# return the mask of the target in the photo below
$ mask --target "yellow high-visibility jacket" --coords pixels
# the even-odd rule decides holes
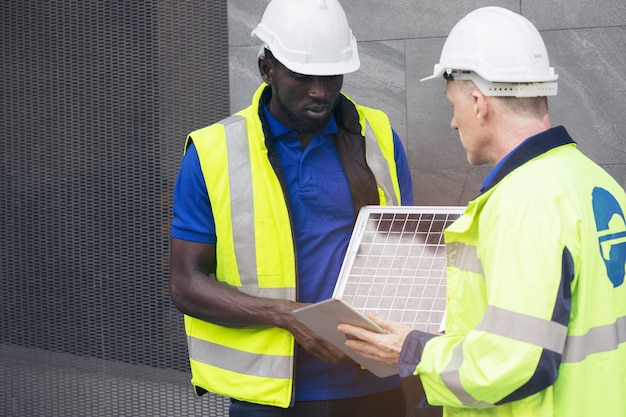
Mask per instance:
[[[446,334],[427,341],[416,371],[421,377],[429,403],[444,406],[444,416],[587,417],[626,417],[626,284],[623,279],[626,259],[626,196],[623,189],[607,173],[577,150],[564,128],[558,126],[532,139],[536,154],[525,160],[512,160],[502,176],[486,191],[469,204],[464,215],[445,231],[448,256]]]
[[[264,137],[262,95],[271,93],[264,83],[255,93],[251,106],[220,122],[191,133],[186,141],[195,143],[212,208],[216,229],[217,279],[253,296],[295,300],[297,283],[294,244],[288,207],[281,183],[280,171],[272,163],[273,139]],[[198,394],[209,391],[244,401],[288,408],[293,398],[294,338],[290,333],[281,328],[230,328],[206,322],[186,315],[185,320],[193,384]],[[335,113],[338,126],[337,147],[352,193],[356,217],[360,207],[367,204],[400,205],[400,191],[396,171],[392,130],[388,118],[383,112],[357,105],[341,94]]]

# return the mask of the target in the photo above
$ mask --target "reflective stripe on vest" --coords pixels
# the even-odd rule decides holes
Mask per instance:
[[[242,374],[250,375],[267,378],[276,378],[287,379],[291,378],[290,356],[268,355],[262,355],[265,359],[262,361],[257,360],[260,355],[242,351],[238,351],[237,360],[233,361],[231,356],[231,349],[227,347],[197,338],[189,337],[188,340],[189,351],[194,353],[190,358],[191,359],[207,365],[213,366]]]
[[[234,115],[222,121],[225,129],[226,144],[228,152],[228,159],[230,190],[236,191],[231,193],[231,204],[233,239],[236,259],[242,286],[241,290],[252,296],[281,299],[293,299],[293,288],[262,288],[258,282],[255,235],[254,230],[254,207],[252,187],[252,176],[250,160],[250,153],[246,121],[244,117],[238,115]]]
[[[388,162],[384,156],[382,150],[369,122],[367,120],[365,130],[366,156],[368,165],[372,171],[376,179],[378,186],[384,192],[384,201],[381,201],[381,204],[392,205],[399,205],[398,199],[395,193]]]
[[[567,335],[567,326],[548,320],[522,314],[488,304],[483,319],[475,329],[530,344],[562,354],[562,363],[582,362],[587,356],[592,354],[617,350],[621,344],[626,343],[626,317],[620,317],[614,323],[590,328],[585,335]],[[459,371],[463,362],[463,341],[454,347],[452,357],[441,376],[444,383],[457,397],[464,405],[479,408],[492,405],[476,401],[462,386]],[[460,242],[454,242],[447,247],[448,255],[448,265],[463,271],[482,275],[482,264],[477,255],[476,247],[464,244]],[[510,325],[515,322],[515,326]]]

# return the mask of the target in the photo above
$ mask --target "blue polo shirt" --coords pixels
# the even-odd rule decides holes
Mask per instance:
[[[276,142],[275,147],[286,178],[297,250],[299,301],[307,303],[331,298],[351,234],[354,218],[353,205],[349,186],[335,147],[337,125],[333,117],[324,131],[312,137],[306,149],[302,148],[296,132],[281,124],[264,108],[269,128]],[[366,371],[360,371],[351,360],[340,364],[325,364],[298,346],[296,357],[296,401],[305,401],[344,398],[364,395],[401,386],[399,376],[381,379]],[[174,191],[174,217],[172,223],[171,236],[178,239],[211,244],[216,243],[214,220],[195,146],[191,145],[184,156]],[[399,138],[394,131],[395,157],[403,205],[413,205],[411,176],[404,150]]]

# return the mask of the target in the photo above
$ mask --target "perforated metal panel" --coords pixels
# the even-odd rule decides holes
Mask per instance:
[[[190,384],[182,315],[173,308],[167,291],[168,241],[172,191],[186,133],[228,115],[228,50],[226,0],[200,1],[59,1],[9,0],[0,3],[0,57],[0,416],[87,416],[106,415],[151,416],[226,415],[227,400],[216,396],[195,397]]]

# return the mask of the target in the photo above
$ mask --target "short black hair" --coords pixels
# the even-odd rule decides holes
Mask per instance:
[[[278,63],[279,62],[273,54],[270,49],[266,48],[264,48],[264,57],[268,59],[274,63]]]

